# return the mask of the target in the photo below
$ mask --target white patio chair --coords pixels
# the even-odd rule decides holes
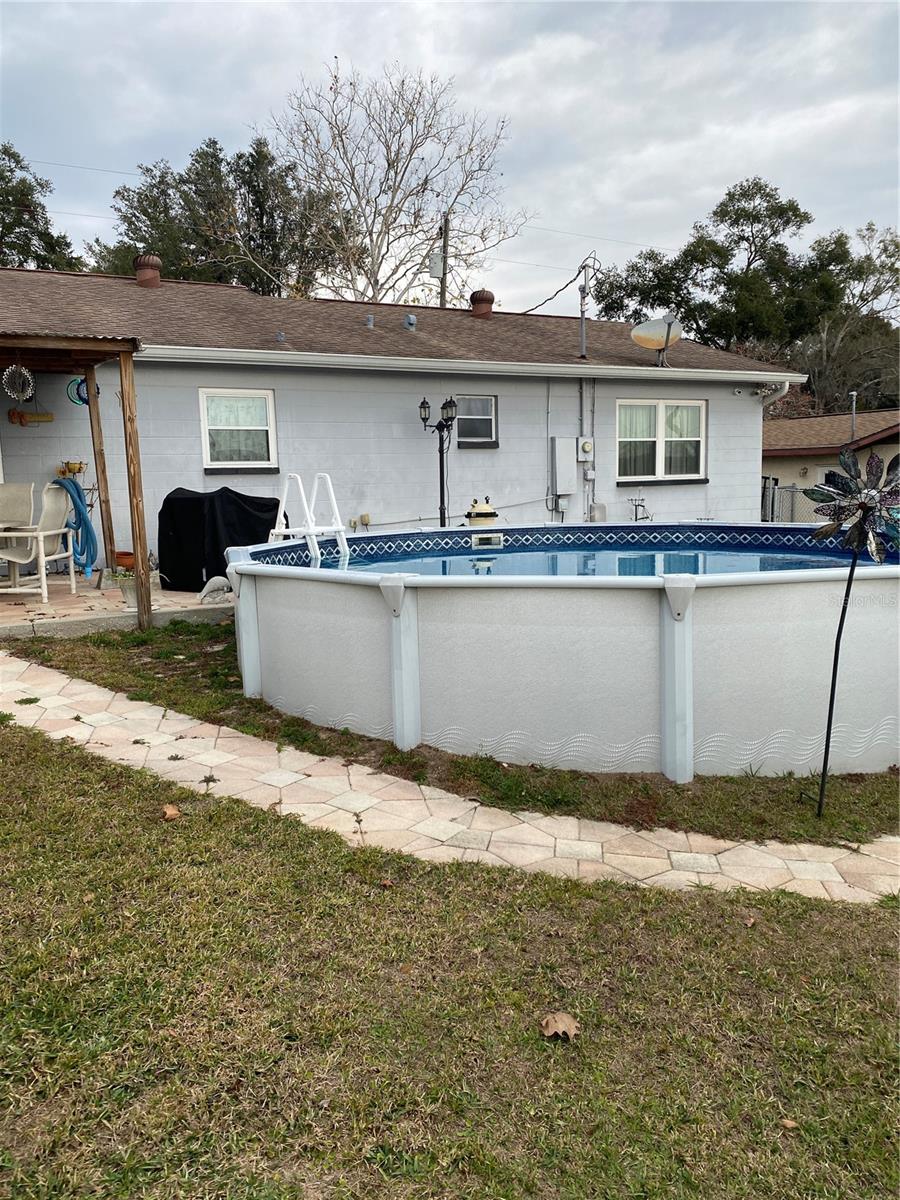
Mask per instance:
[[[67,560],[71,594],[76,593],[76,580],[73,547],[73,532],[65,524],[69,508],[69,497],[65,490],[53,484],[48,484],[43,489],[41,514],[37,524],[3,530],[4,545],[0,546],[0,563],[6,562],[9,573],[8,582],[0,582],[0,593],[26,594],[39,592],[45,604],[48,600],[46,567],[49,562]],[[19,568],[35,562],[37,574],[34,584],[22,584]]]
[[[0,483],[0,549],[7,544],[2,535],[2,527],[25,528],[31,525],[33,518],[33,494],[34,482],[25,484]]]
[[[33,491],[34,487],[33,483],[0,483],[0,527],[7,526],[22,528],[30,526],[33,518]]]

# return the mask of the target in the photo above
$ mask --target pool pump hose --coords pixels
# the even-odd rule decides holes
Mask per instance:
[[[74,515],[66,520],[66,527],[72,530],[73,553],[75,565],[83,569],[85,578],[91,578],[93,565],[97,559],[98,545],[96,534],[91,521],[84,491],[78,481],[74,478],[64,477],[52,481],[58,486],[62,487],[69,495]]]

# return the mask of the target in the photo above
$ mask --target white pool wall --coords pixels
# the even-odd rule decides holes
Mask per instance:
[[[801,772],[820,769],[835,637],[846,582],[845,578],[698,588],[693,604],[693,625],[695,770],[701,774],[731,773],[739,763],[768,775],[790,770]],[[898,761],[898,676],[897,571],[892,578],[864,576],[860,569],[855,580],[842,643],[831,757],[832,769],[846,772],[883,770]]]
[[[655,578],[383,576],[233,561],[228,570],[236,586],[240,657],[246,695],[259,695],[281,710],[326,725],[393,740],[404,750],[423,742],[449,751],[594,771],[661,771],[682,783],[699,774],[808,772],[821,763],[834,637],[847,575],[846,569]],[[844,636],[831,761],[833,771],[882,771],[898,760],[897,587],[900,569],[859,567]]]

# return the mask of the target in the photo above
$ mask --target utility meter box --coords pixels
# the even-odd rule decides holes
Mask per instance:
[[[551,493],[557,496],[575,494],[578,489],[578,471],[576,451],[578,439],[574,437],[561,437],[553,436],[551,440]]]
[[[583,437],[577,438],[577,457],[579,462],[591,462],[594,458],[594,445],[593,438]]]

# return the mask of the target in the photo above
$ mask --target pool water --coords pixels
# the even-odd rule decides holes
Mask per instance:
[[[352,570],[382,574],[400,572],[428,575],[459,576],[546,576],[642,577],[681,573],[703,575],[849,567],[850,557],[836,554],[722,549],[686,550],[683,546],[668,550],[663,546],[648,550],[631,547],[605,546],[591,549],[473,550],[469,547],[454,554],[396,556],[379,560],[351,556],[346,564],[324,560],[322,568]]]

